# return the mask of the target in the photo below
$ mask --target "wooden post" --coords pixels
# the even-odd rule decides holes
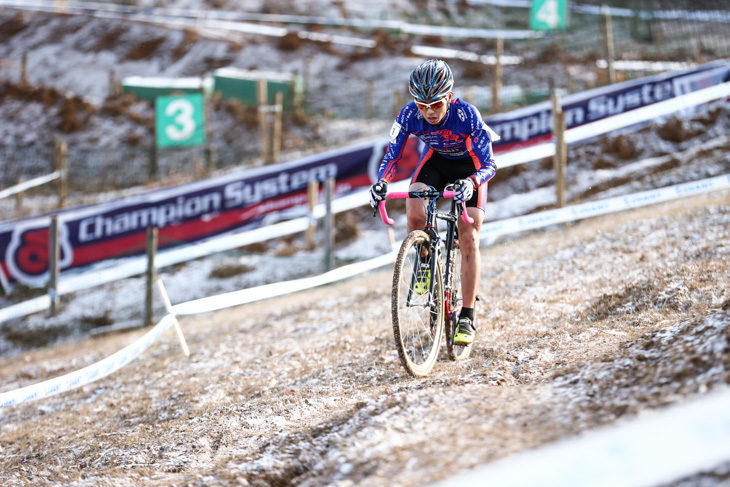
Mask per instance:
[[[294,113],[298,116],[302,116],[302,105],[301,94],[298,90],[299,78],[298,70],[295,69],[293,72],[293,76],[292,80],[289,84],[291,95],[292,105]]]
[[[145,303],[143,327],[153,324],[153,298],[154,284],[157,279],[155,264],[154,265],[158,244],[158,229],[155,227],[147,227],[146,251],[147,258]]]
[[[333,254],[335,237],[334,216],[332,209],[332,203],[334,194],[335,182],[334,178],[328,178],[325,182],[325,204],[326,208],[325,225],[325,263],[324,261],[325,273],[331,270],[333,266]]]
[[[317,203],[319,191],[319,184],[318,180],[313,180],[308,182],[308,199],[309,225],[306,234],[306,245],[308,250],[313,250],[315,246],[315,240],[317,223],[314,214],[314,210]]]
[[[27,85],[29,84],[28,75],[28,56],[27,52],[24,52],[22,56],[21,77],[21,84],[23,85]]]
[[[616,77],[613,65],[614,53],[614,45],[612,23],[610,12],[604,4],[603,9],[605,20],[605,27],[607,71],[608,81],[610,85],[616,82]]]
[[[158,158],[156,143],[154,140],[153,144],[150,148],[149,158],[148,173],[148,182],[155,182],[158,178]]]
[[[563,112],[559,96],[554,93],[552,95],[553,121],[553,133],[555,145],[555,154],[553,159],[556,182],[556,194],[557,206],[561,208],[566,206],[566,202],[565,194],[566,188],[566,182],[567,146],[564,135],[565,131],[565,113]]]
[[[16,212],[19,214],[22,210],[23,205],[22,196],[23,191],[19,191],[16,195],[15,202],[16,200]],[[22,184],[24,180],[23,176],[19,176],[17,183],[18,185]]]
[[[114,97],[118,96],[120,92],[119,86],[116,80],[116,72],[112,69],[109,73],[109,96]]]
[[[283,105],[283,92],[276,92],[275,97],[273,137],[273,142],[271,162],[276,164],[279,160],[282,143],[282,127]]]
[[[257,83],[257,99],[259,119],[259,125],[262,153],[262,158],[265,165],[270,162],[270,145],[269,138],[268,115],[267,109],[268,105],[267,82],[266,80],[259,80]]]
[[[366,104],[366,108],[365,119],[372,119],[374,116],[374,80],[370,79],[367,81]]]
[[[56,316],[60,303],[57,288],[58,290],[60,250],[59,237],[59,227],[58,216],[52,216],[49,234],[49,277],[48,292],[50,299],[50,305],[49,316],[53,317]]]
[[[206,161],[206,174],[209,175],[214,171],[217,165],[218,154],[217,153],[217,147],[208,142],[205,149]]]
[[[311,56],[307,56],[304,61],[303,78],[303,90],[301,94],[302,98],[306,100],[308,92],[308,89],[311,72],[311,64],[312,60]]]
[[[403,106],[403,93],[400,91],[396,91],[395,94],[395,117],[397,117],[400,112],[400,111]]]
[[[496,57],[496,62],[494,68],[494,78],[492,84],[492,112],[499,112],[501,109],[501,104],[500,97],[502,86],[502,63],[501,58],[503,55],[503,38],[497,38]]]
[[[652,33],[652,38],[655,49],[655,55],[660,59],[664,55],[665,51],[665,42],[664,31],[662,25],[664,25],[660,22],[655,21],[652,16],[651,24],[650,28]]]
[[[56,137],[54,147],[54,170],[60,172],[61,174],[56,183],[58,199],[58,209],[65,207],[67,191],[67,143]]]

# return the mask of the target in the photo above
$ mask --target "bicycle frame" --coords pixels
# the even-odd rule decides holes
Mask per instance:
[[[441,256],[441,249],[440,244],[444,242],[445,265],[444,274],[445,308],[446,316],[451,316],[451,298],[453,275],[453,250],[456,238],[457,221],[459,214],[454,196],[454,191],[437,191],[429,186],[415,191],[388,193],[387,199],[417,198],[423,200],[428,198],[429,202],[426,206],[426,222],[424,230],[429,236],[430,251],[436,259],[431,258],[431,275],[435,275],[435,268],[437,261]],[[436,202],[440,197],[452,198],[450,212],[441,212],[436,207]],[[395,221],[388,217],[385,206],[385,200],[380,200],[379,209],[382,221],[389,225],[393,225]],[[445,241],[438,232],[436,221],[438,219],[446,221],[447,226],[446,230]],[[473,219],[467,215],[466,203],[462,203],[461,211],[462,219],[468,223],[473,223]],[[434,281],[432,279],[429,286],[429,292],[433,292]],[[409,291],[408,302],[410,302],[411,295]]]

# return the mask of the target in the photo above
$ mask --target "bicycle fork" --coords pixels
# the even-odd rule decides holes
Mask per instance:
[[[453,295],[459,291],[454,289],[453,282],[454,282],[455,260],[454,250],[456,243],[455,232],[453,228],[454,222],[447,222],[446,256],[444,281],[445,287],[444,291],[445,299],[445,317],[446,325],[451,327],[451,339],[453,342],[454,328],[458,314],[461,308],[457,302],[458,296]]]
[[[430,298],[428,303],[424,304],[424,303],[413,304],[412,299],[418,276],[419,271],[421,271],[422,258],[421,254],[423,250],[421,246],[421,248],[416,249],[417,257],[414,261],[413,266],[413,270],[411,274],[411,280],[408,291],[406,305],[409,306],[423,306],[430,305]],[[426,294],[429,298],[433,296],[434,282],[434,277],[437,275],[436,272],[437,259],[440,258],[439,253],[436,248],[430,248],[427,257],[430,256],[429,269],[430,273],[430,277],[428,285],[428,290]]]

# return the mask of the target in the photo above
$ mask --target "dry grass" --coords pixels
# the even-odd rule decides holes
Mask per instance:
[[[478,314],[479,337],[471,360],[463,363],[439,363],[429,379],[408,379],[393,348],[389,314],[389,270],[381,271],[334,285],[182,321],[192,356],[186,360],[171,331],[139,359],[112,376],[72,392],[0,412],[0,479],[5,486],[76,482],[80,485],[319,485],[350,481],[360,485],[420,485],[474,466],[682,398],[730,380],[728,363],[730,313],[721,309],[728,299],[728,247],[730,240],[730,194],[722,193],[585,221],[567,228],[529,234],[485,248]],[[0,362],[3,372],[2,391],[37,382],[92,363],[133,341],[141,330],[45,349]]]

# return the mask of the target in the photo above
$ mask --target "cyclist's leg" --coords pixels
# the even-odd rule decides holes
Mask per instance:
[[[474,326],[475,320],[475,312],[476,293],[480,275],[481,265],[481,255],[479,249],[479,234],[484,214],[483,205],[479,206],[479,201],[486,201],[486,187],[477,189],[474,196],[467,204],[467,214],[473,219],[473,223],[467,223],[460,219],[458,224],[459,234],[459,245],[461,253],[461,275],[462,307],[455,331],[453,341],[455,345],[467,346],[474,341],[476,330]]]
[[[407,228],[408,234],[414,230],[423,230],[426,222],[426,214],[425,209],[421,201],[415,198],[408,198],[406,202]],[[409,187],[409,191],[414,191],[426,186],[426,184],[418,182],[414,182]]]
[[[475,221],[470,224],[460,219],[458,224],[460,248],[462,257],[462,263],[461,267],[463,307],[468,308],[474,308],[481,267],[480,240],[479,236],[485,212],[487,196],[487,183],[475,189],[473,196],[467,203],[467,214]]]
[[[466,308],[474,308],[481,267],[481,255],[479,249],[479,235],[484,215],[484,210],[476,207],[467,207],[467,214],[474,220],[474,224],[467,223],[460,219],[458,224],[459,234],[459,243],[461,254],[461,280],[463,301],[462,306]]]

